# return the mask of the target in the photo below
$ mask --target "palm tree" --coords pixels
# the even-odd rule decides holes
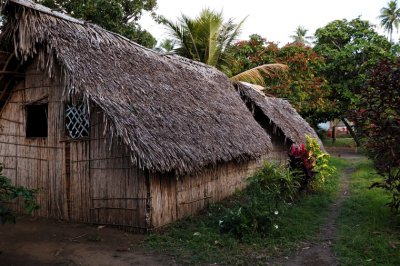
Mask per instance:
[[[231,19],[224,21],[222,12],[218,12],[208,9],[203,9],[199,15],[199,16],[193,19],[187,16],[182,14],[177,23],[175,23],[169,20],[165,20],[164,23],[170,31],[171,37],[175,42],[177,46],[175,50],[176,53],[182,56],[214,66],[222,70],[223,68],[228,66],[233,58],[230,53],[229,48],[240,33],[241,27],[245,19],[237,24]]]
[[[158,52],[163,53],[169,53],[173,51],[175,46],[175,42],[173,40],[169,39],[165,39],[154,49]]]
[[[313,39],[312,36],[307,36],[308,29],[307,29],[303,26],[297,26],[296,30],[294,31],[294,35],[291,35],[290,38],[292,38],[294,43],[309,44],[311,43],[309,42]]]
[[[400,19],[400,8],[398,8],[397,4],[397,0],[392,0],[388,2],[388,7],[384,7],[381,9],[379,18],[381,21],[380,23],[384,30],[388,32],[389,34],[389,39],[391,43],[392,41],[392,34],[395,27],[398,33],[398,31]]]
[[[209,9],[203,9],[199,16],[193,19],[182,14],[177,23],[163,18],[163,22],[169,30],[173,41],[176,45],[175,52],[181,56],[213,66],[224,72],[227,76],[231,76],[231,68],[235,61],[234,57],[231,51],[231,46],[236,39],[240,32],[241,27],[246,18],[236,25],[233,19],[224,22],[222,12],[216,12]],[[264,80],[264,76],[273,76],[283,71],[287,70],[287,66],[280,64],[265,64],[243,72],[231,78],[231,80],[238,81],[246,81],[251,83],[255,83],[259,85],[265,85]]]
[[[260,85],[264,87],[265,87],[264,76],[270,77],[281,76],[282,74],[288,70],[288,66],[284,64],[274,63],[272,64],[266,64],[258,66],[240,73],[232,77],[230,77],[231,80],[236,81],[242,81],[254,84]]]

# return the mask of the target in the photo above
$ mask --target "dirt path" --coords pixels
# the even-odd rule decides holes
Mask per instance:
[[[95,266],[110,265],[122,266],[129,265],[176,265],[176,263],[172,258],[144,251],[145,250],[139,246],[145,236],[124,232],[118,229],[103,227],[95,227],[82,224],[67,223],[63,222],[40,218],[23,217],[18,220],[16,224],[9,224],[0,226],[0,265],[5,266],[36,266],[48,266],[52,265],[60,266],[91,265]]]
[[[303,243],[303,245],[294,256],[284,261],[282,260],[274,262],[271,265],[278,265],[297,266],[301,265],[314,266],[331,266],[338,265],[338,262],[332,248],[332,244],[337,234],[337,226],[336,222],[338,217],[340,208],[348,195],[349,183],[349,178],[355,170],[351,166],[344,170],[341,181],[339,195],[335,202],[330,207],[325,223],[321,228],[316,241],[313,243]],[[362,156],[353,151],[345,150],[336,150],[332,153],[337,156],[350,160],[358,159],[362,158]]]

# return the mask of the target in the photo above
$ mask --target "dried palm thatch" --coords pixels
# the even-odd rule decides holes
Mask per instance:
[[[306,135],[317,138],[322,148],[323,148],[322,142],[321,142],[313,128],[300,116],[287,100],[267,96],[262,92],[264,88],[260,86],[242,82],[238,82],[234,84],[242,98],[245,102],[258,107],[269,120],[272,125],[277,127],[282,131],[286,138],[297,144],[301,144],[306,142]]]
[[[23,63],[33,57],[38,56],[41,68],[51,76],[55,75],[57,66],[61,67],[62,74],[60,78],[66,89],[66,95],[82,97],[87,103],[94,103],[103,110],[108,127],[107,133],[119,138],[129,147],[133,161],[143,168],[160,172],[174,171],[179,174],[189,173],[200,169],[205,166],[234,160],[238,161],[256,158],[270,150],[271,145],[269,137],[253,119],[250,113],[235,92],[231,83],[223,74],[211,67],[175,56],[163,56],[136,44],[119,35],[107,31],[95,25],[73,19],[26,0],[2,0],[3,14],[7,14],[7,22],[0,37],[0,46],[14,50]]]

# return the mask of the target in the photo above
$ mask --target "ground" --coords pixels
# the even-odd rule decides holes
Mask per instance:
[[[42,218],[20,217],[16,224],[0,225],[0,264],[9,266],[30,265],[127,265],[180,265],[172,257],[147,251],[141,246],[144,236],[125,232],[117,229],[99,226],[90,226],[82,224],[69,223]],[[302,246],[293,256],[285,258],[275,258],[268,262],[269,265],[338,265],[337,260],[331,248],[331,244],[337,233],[336,221],[340,207],[348,193],[348,179],[354,169],[348,168],[342,177],[340,193],[334,204],[330,207],[330,211],[316,241],[312,243],[304,242]],[[360,157],[351,149],[334,149],[329,151],[336,156],[354,159]]]
[[[125,232],[114,228],[91,226],[80,224],[62,222],[42,218],[20,217],[15,224],[9,224],[0,226],[0,265],[9,266],[57,265],[61,266],[90,265],[116,265],[120,266],[131,265],[176,265],[175,261],[170,257],[147,252],[141,248],[140,244],[145,236]]]

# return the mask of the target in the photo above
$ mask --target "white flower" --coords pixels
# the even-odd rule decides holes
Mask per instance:
[[[274,226],[275,229],[278,229],[279,227],[276,223]]]
[[[223,222],[223,220],[219,220],[219,226],[221,226]]]
[[[279,213],[277,210],[273,213],[276,215],[280,214]]]

